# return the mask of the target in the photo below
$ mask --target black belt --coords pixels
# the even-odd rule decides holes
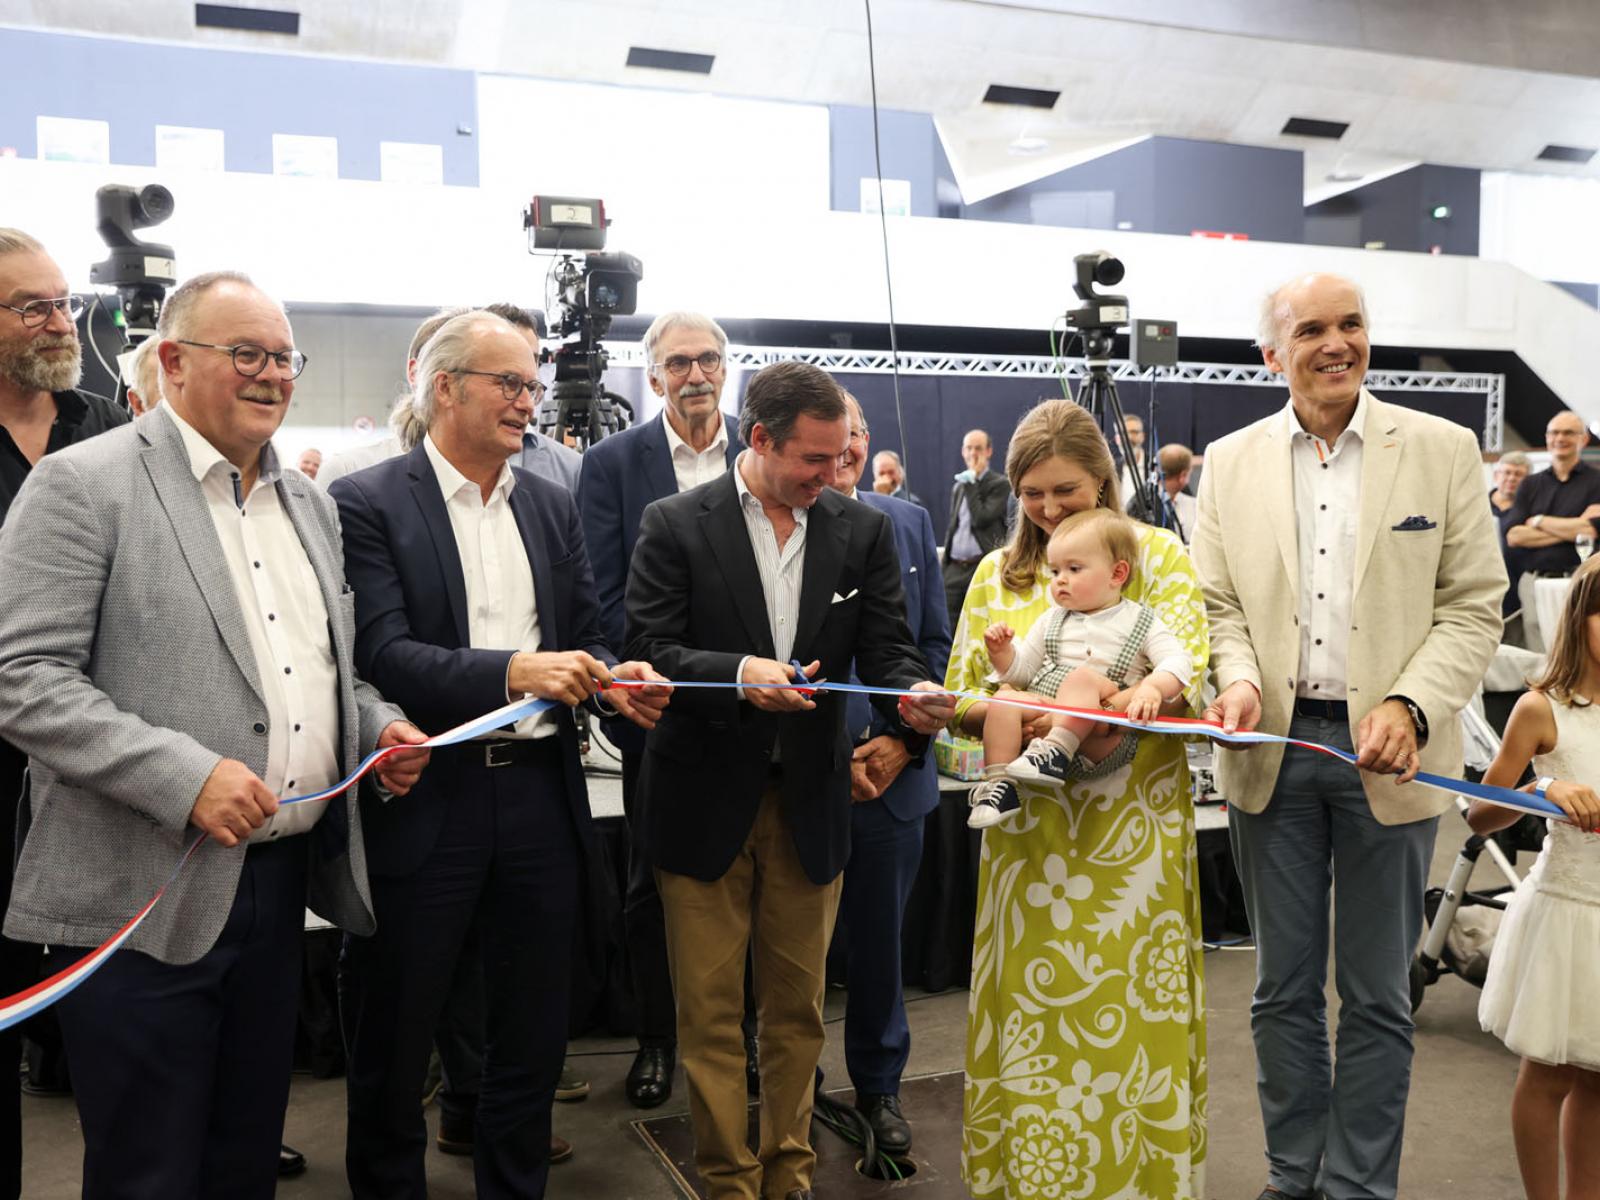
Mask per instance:
[[[981,557],[970,559],[964,559],[952,558],[947,560],[957,565],[970,566],[978,564],[982,561],[982,555]]]
[[[559,761],[560,745],[559,735],[535,739],[509,739],[493,741],[469,741],[451,749],[472,764],[492,768]]]
[[[1331,700],[1324,700],[1296,697],[1294,701],[1293,714],[1298,717],[1347,722],[1349,718],[1347,701]]]

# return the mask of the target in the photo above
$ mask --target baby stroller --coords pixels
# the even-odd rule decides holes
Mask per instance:
[[[1499,915],[1507,908],[1505,898],[1521,881],[1514,865],[1518,852],[1537,853],[1542,846],[1547,826],[1541,818],[1526,814],[1513,825],[1488,837],[1471,833],[1458,854],[1445,887],[1428,889],[1425,894],[1426,934],[1410,968],[1410,998],[1413,1013],[1420,1007],[1427,988],[1448,972],[1482,988]],[[1501,747],[1499,737],[1475,702],[1461,712],[1467,761],[1477,779]],[[1486,854],[1507,882],[1482,890],[1473,890],[1468,886],[1479,859]],[[1469,801],[1457,794],[1454,800],[1464,820]],[[1481,913],[1463,913],[1463,909],[1481,908]]]

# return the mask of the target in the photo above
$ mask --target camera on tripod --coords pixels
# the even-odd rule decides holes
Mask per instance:
[[[624,252],[604,252],[608,221],[602,199],[535,196],[522,216],[531,254],[554,253],[559,256],[552,266],[547,283],[546,312],[550,345],[543,351],[543,359],[555,364],[555,380],[536,417],[541,431],[558,439],[570,433],[581,447],[626,427],[632,411],[626,399],[605,389],[602,382],[609,358],[601,342],[615,316],[634,314],[643,267],[639,259]]]
[[[137,344],[154,334],[167,289],[176,283],[175,253],[170,246],[146,242],[134,236],[134,231],[160,224],[171,216],[175,206],[171,191],[156,183],[137,190],[130,186],[110,184],[97,189],[97,229],[111,252],[105,261],[91,265],[90,282],[114,286],[120,298],[125,332],[130,343]]]
[[[1074,260],[1077,275],[1072,288],[1084,305],[1066,313],[1067,325],[1082,335],[1085,346],[1085,357],[1091,363],[1109,361],[1114,334],[1129,323],[1129,304],[1127,296],[1097,293],[1096,286],[1111,287],[1121,282],[1125,274],[1122,262],[1105,251],[1077,255]]]

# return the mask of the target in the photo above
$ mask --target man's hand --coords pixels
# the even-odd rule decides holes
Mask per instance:
[[[429,760],[431,749],[419,749],[396,753],[383,760],[376,770],[379,779],[387,790],[397,796],[405,795],[416,783]],[[381,750],[396,745],[418,745],[427,740],[427,735],[408,721],[395,721],[386,726],[378,739],[377,748]]]
[[[204,784],[190,814],[189,821],[224,847],[234,847],[245,841],[255,829],[259,828],[279,809],[278,800],[258,777],[242,762],[224,758],[216,765]]]
[[[873,490],[880,494],[891,495],[895,489],[895,485],[890,479],[879,479],[874,481]]]
[[[810,710],[816,707],[815,702],[798,690],[772,686],[781,684],[804,682],[820,670],[820,659],[804,667],[804,675],[797,676],[792,666],[775,660],[753,657],[744,662],[740,683],[744,685],[743,694],[754,705],[763,711],[785,713]]]
[[[1592,521],[1600,518],[1600,503],[1595,503],[1587,506],[1580,515],[1580,519]]]
[[[508,691],[514,695],[522,693],[572,706],[582,703],[598,691],[611,686],[612,676],[606,665],[584,651],[542,652],[518,651],[511,659],[507,682]]]
[[[1255,730],[1261,716],[1260,694],[1254,686],[1244,679],[1236,682],[1219,694],[1203,713],[1203,719],[1220,723],[1226,733]],[[1232,749],[1246,749],[1250,747],[1223,742],[1223,746]]]
[[[1357,726],[1357,766],[1381,774],[1397,774],[1396,784],[1409,783],[1415,776],[1420,767],[1415,728],[1408,708],[1398,700],[1386,700],[1366,715]]]
[[[1600,827],[1600,798],[1590,786],[1559,780],[1549,785],[1545,792],[1545,798],[1558,805],[1567,815],[1571,823],[1581,829],[1593,831]]]
[[[898,707],[901,720],[916,732],[927,735],[934,735],[949,722],[955,712],[956,700],[941,685],[925,680],[912,685],[911,691],[929,694],[925,697],[901,696]]]
[[[881,794],[880,790],[874,786],[868,773],[867,765],[864,759],[852,758],[850,765],[851,785],[851,798],[853,803],[860,803],[877,799]]]
[[[642,688],[614,687],[604,690],[602,697],[622,715],[645,730],[653,729],[659,721],[662,712],[669,702],[672,690],[671,686],[650,686]],[[665,679],[646,662],[630,661],[618,665],[612,672],[613,679],[624,680],[659,681],[665,685]]]
[[[855,770],[858,764],[864,769],[866,778],[872,789],[872,795],[864,798],[872,798],[885,792],[910,761],[910,755],[902,738],[884,734],[870,739],[854,750],[852,757],[853,786]]]

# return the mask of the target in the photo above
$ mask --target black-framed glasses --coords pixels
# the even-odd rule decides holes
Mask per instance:
[[[537,379],[526,379],[512,372],[502,373],[462,369],[458,374],[480,376],[496,380],[500,386],[504,399],[514,403],[525,389],[534,404],[539,404],[546,390],[545,385]]]
[[[714,351],[706,351],[698,356],[674,355],[653,365],[663,369],[674,378],[682,378],[687,376],[694,365],[698,364],[704,374],[709,375],[718,370],[723,362],[723,355]]]
[[[85,310],[85,305],[81,297],[70,295],[64,297],[34,300],[19,306],[5,304],[0,306],[18,314],[25,327],[36,328],[47,324],[54,312],[60,312],[67,316],[68,320],[75,323]]]
[[[248,343],[233,345],[220,345],[180,339],[175,339],[179,344],[212,349],[230,354],[236,373],[246,377],[257,377],[263,372],[269,359],[275,363],[282,377],[292,380],[302,373],[307,363],[307,357],[297,350],[270,351],[260,345]]]

